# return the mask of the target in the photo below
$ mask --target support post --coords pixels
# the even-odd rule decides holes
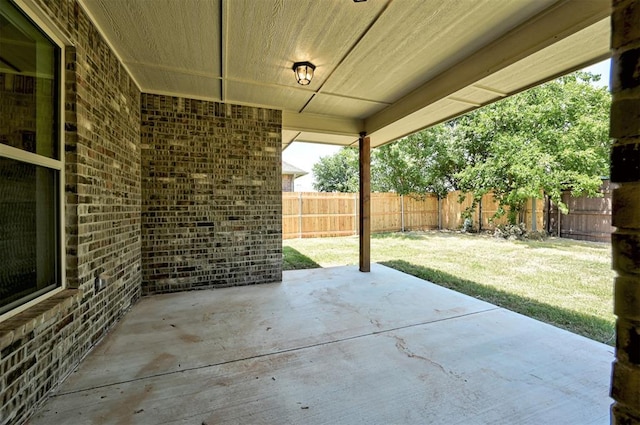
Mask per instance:
[[[363,131],[359,138],[359,189],[360,193],[359,206],[360,213],[359,222],[360,235],[359,238],[359,270],[362,272],[370,272],[370,140]]]
[[[640,0],[614,1],[612,3],[612,24],[611,45],[612,51],[610,136],[614,139],[610,157],[611,182],[617,184],[612,196],[612,224],[617,228],[612,235],[612,261],[616,276],[614,283],[614,312],[616,316],[616,355],[612,370],[611,396],[614,400],[611,411],[611,424],[640,424],[640,248],[640,143],[640,76],[637,71],[640,60],[640,32],[637,27],[640,14]]]

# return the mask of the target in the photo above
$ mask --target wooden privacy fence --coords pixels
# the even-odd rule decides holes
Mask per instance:
[[[609,180],[604,180],[601,189],[602,197],[595,198],[581,197],[575,197],[568,191],[563,193],[562,200],[569,208],[569,214],[560,214],[556,205],[550,204],[547,210],[547,232],[565,238],[603,242],[610,242],[612,233],[614,229],[611,222],[612,204],[612,188]]]
[[[283,197],[283,239],[356,235],[358,231],[358,193],[284,192]],[[394,193],[371,193],[371,232],[381,232],[438,229],[459,229],[463,223],[462,214],[472,203],[471,195],[467,195],[461,204],[459,201],[460,192],[451,192],[446,199],[438,200],[434,194],[423,197],[402,196]],[[490,193],[482,198],[481,208],[477,208],[472,218],[475,227],[478,228],[480,214],[482,216],[481,229],[491,229],[499,224],[506,223],[506,216],[494,221],[490,220],[497,210],[498,205]],[[525,212],[525,223],[528,228],[543,229],[544,201],[540,199],[529,202]]]

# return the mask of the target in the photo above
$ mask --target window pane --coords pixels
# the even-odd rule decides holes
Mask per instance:
[[[59,274],[56,266],[58,254],[56,225],[58,216],[57,185],[57,171],[7,158],[0,158],[0,313],[12,308],[14,304],[20,303],[58,285],[59,281]]]
[[[20,149],[52,158],[58,159],[58,101],[58,83],[60,49],[38,29],[7,0],[0,0],[0,143]]]

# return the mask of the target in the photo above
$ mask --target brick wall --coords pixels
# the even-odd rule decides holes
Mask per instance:
[[[200,288],[281,281],[281,111],[156,95],[142,94],[142,128],[141,126],[143,199],[142,208],[142,256],[144,293],[157,293]]]
[[[294,176],[290,174],[285,174],[283,175],[282,176],[282,192],[293,192],[294,190]]]
[[[616,358],[613,367],[611,395],[615,402],[612,407],[612,424],[640,424],[640,72],[640,25],[640,0],[613,0],[611,48],[613,53],[611,81],[612,101],[610,123],[610,134],[614,141],[611,152],[611,181],[618,184],[613,191],[612,224],[617,228],[611,237],[613,267],[617,274],[614,293],[614,311],[617,316],[616,327]]]
[[[46,396],[79,362],[82,358],[139,296],[141,279],[140,260],[140,208],[141,199],[140,164],[140,93],[117,59],[77,3],[73,0],[37,0],[42,9],[71,41],[75,48],[69,48],[66,55],[65,120],[65,166],[66,192],[65,196],[66,266],[68,289],[7,320],[0,322],[0,369],[1,375],[0,424],[22,423]],[[100,274],[108,277],[109,285],[97,294],[94,289],[95,277]]]
[[[152,95],[143,96],[75,0],[35,0],[57,28],[72,42],[65,52],[65,183],[64,208],[66,289],[0,323],[0,424],[22,424],[141,295],[144,268],[144,293],[279,281],[281,277],[281,115],[279,111]],[[99,292],[94,285],[98,276],[104,277],[109,284]]]

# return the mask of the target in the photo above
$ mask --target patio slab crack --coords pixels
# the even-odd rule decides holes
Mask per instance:
[[[78,393],[125,384],[176,374],[231,364],[246,361],[259,359],[282,354],[296,352],[318,347],[326,346],[373,336],[387,334],[395,331],[423,326],[457,319],[503,309],[494,305],[493,307],[439,319],[426,321],[388,328],[341,338],[295,347],[264,353],[260,353],[250,356],[214,363],[158,373],[151,375],[113,382],[70,391],[53,394],[50,398],[55,398]]]

